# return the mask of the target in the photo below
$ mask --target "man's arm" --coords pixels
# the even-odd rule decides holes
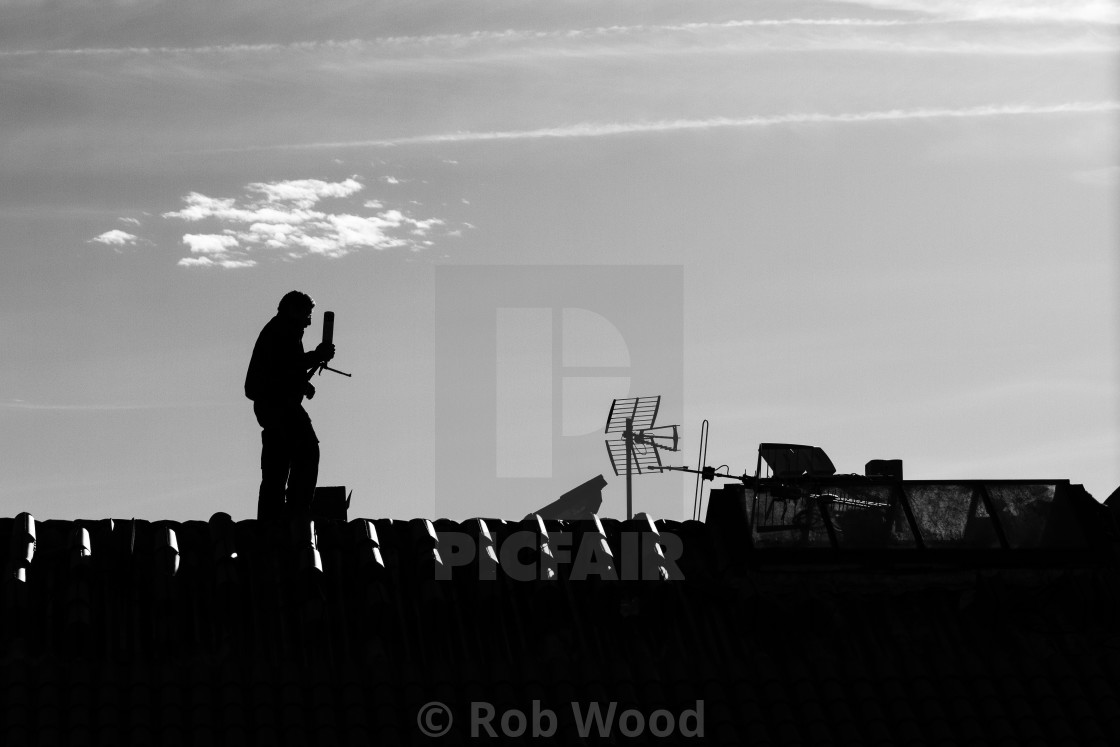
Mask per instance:
[[[310,377],[319,366],[326,363],[334,357],[335,351],[335,345],[328,343],[322,343],[313,350],[303,354],[304,365],[307,370],[308,380],[304,394],[308,400],[313,398],[316,390],[310,381]]]
[[[304,353],[303,363],[304,367],[308,372],[333,359],[335,352],[335,346],[330,343],[320,343],[314,350]]]

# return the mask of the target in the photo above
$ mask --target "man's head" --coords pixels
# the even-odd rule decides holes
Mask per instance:
[[[315,304],[311,297],[304,293],[293,290],[284,295],[278,306],[278,315],[283,317],[298,325],[301,330],[310,325],[311,321],[311,314]]]

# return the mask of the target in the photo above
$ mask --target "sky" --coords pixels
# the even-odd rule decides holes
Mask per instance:
[[[902,458],[907,479],[1071,479],[1102,500],[1120,485],[1117,310],[1120,185],[1120,5],[1103,0],[904,0],[740,2],[717,0],[487,0],[170,2],[163,0],[0,0],[0,516],[199,520],[224,510],[238,520],[255,516],[260,433],[241,387],[254,339],[288,289],[306,290],[318,303],[307,347],[319,342],[321,310],[336,311],[337,375],[323,372],[307,405],[322,444],[320,483],[353,489],[352,517],[522,516],[600,472],[607,477],[602,516],[625,515],[624,480],[614,476],[600,430],[613,397],[663,395],[661,424],[680,425],[681,452],[662,454],[665,464],[697,466],[700,422],[709,420],[708,464],[752,473],[760,441],[822,446],[842,473],[862,473],[868,459]],[[635,477],[634,509],[674,520],[692,515],[693,482],[679,473]],[[455,467],[455,454],[478,454],[485,478],[510,478],[521,493],[500,494]],[[490,415],[465,422],[454,397]],[[608,281],[614,269],[630,267],[635,283]],[[489,367],[469,364],[469,351],[489,350]],[[466,306],[483,308],[482,327],[467,320]],[[582,384],[559,375],[584,365]]]

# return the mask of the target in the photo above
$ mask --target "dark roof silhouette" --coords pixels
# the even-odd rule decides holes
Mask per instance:
[[[746,541],[742,516],[725,510],[737,497],[715,494],[708,521],[545,521],[354,520],[269,524],[217,514],[208,521],[36,521],[25,514],[0,521],[6,569],[0,613],[0,745],[293,744],[355,745],[428,743],[417,728],[417,712],[426,702],[444,701],[457,717],[451,733],[432,744],[467,744],[470,701],[529,712],[534,700],[558,713],[557,744],[580,744],[568,703],[617,702],[619,709],[682,711],[703,700],[704,743],[727,745],[937,745],[1114,744],[1120,742],[1120,650],[1115,599],[1119,591],[1112,514],[1077,487],[1064,484],[1054,499],[1077,526],[1083,541],[1029,548],[977,547],[878,548],[769,547]],[[500,571],[486,581],[491,556],[518,532],[529,532],[536,544],[521,557],[549,580],[519,581]],[[582,581],[557,547],[567,545],[612,550],[615,581],[593,574]],[[677,560],[627,540],[627,532],[675,534],[684,550]],[[477,558],[452,569],[453,549],[444,532],[468,537],[481,548]],[[680,743],[646,735],[621,744]]]

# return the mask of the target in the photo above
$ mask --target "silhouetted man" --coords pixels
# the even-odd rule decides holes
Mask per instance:
[[[258,519],[268,520],[308,514],[316,484],[320,452],[318,439],[302,403],[304,396],[311,398],[315,391],[308,378],[318,366],[331,360],[335,353],[335,345],[323,343],[310,352],[305,352],[302,341],[304,329],[310,325],[314,302],[307,294],[292,290],[281,299],[276,315],[264,326],[255,344],[245,380],[245,393],[254,403],[254,412],[262,429],[261,482],[258,504]]]

